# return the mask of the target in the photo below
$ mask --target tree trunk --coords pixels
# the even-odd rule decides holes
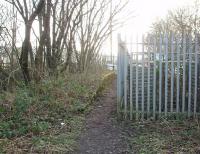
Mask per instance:
[[[41,76],[43,72],[43,58],[44,44],[44,34],[42,34],[40,38],[39,47],[36,53],[35,60],[35,70],[36,68],[35,73],[35,78],[36,82],[39,82],[41,80]],[[42,33],[44,33],[43,31]]]
[[[39,83],[41,79],[42,74],[45,66],[44,65],[45,61],[44,63],[44,40],[45,40],[43,28],[43,13],[45,12],[44,8],[43,11],[41,14],[40,13],[38,17],[39,23],[39,31],[40,35],[39,46],[36,52],[35,59],[35,77],[34,75],[36,83]]]
[[[29,23],[27,23],[25,29],[25,37],[24,41],[22,45],[22,50],[20,59],[20,63],[22,71],[24,78],[26,84],[28,84],[31,80],[28,67],[29,60],[28,59],[28,55],[30,51],[31,53],[32,48],[30,40],[30,37],[31,27]]]

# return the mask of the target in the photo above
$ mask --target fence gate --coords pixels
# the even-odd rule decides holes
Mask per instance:
[[[200,52],[198,36],[192,36],[185,33],[183,39],[172,34],[165,34],[158,36],[150,36],[142,37],[141,42],[137,39],[136,43],[130,42],[127,43],[121,40],[120,34],[118,37],[118,63],[117,82],[118,112],[123,114],[125,118],[135,119],[152,118],[158,118],[164,116],[176,117],[177,115],[190,117],[193,116],[198,116],[200,112]]]

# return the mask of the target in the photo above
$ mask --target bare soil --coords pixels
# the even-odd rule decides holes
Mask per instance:
[[[167,120],[163,119],[156,121],[146,120],[148,121],[133,121],[117,120],[116,111],[116,81],[113,81],[111,87],[105,91],[101,97],[95,102],[92,110],[86,118],[86,123],[85,130],[80,137],[79,143],[78,147],[79,147],[78,151],[72,153],[79,154],[114,154],[143,153],[147,154],[152,153],[200,153],[200,137],[199,120],[183,120],[179,119],[175,120]]]
[[[79,143],[79,147],[78,151],[73,153],[82,154],[124,154],[129,153],[128,150],[128,144],[126,139],[125,138],[125,134],[123,126],[117,121],[116,116],[116,84],[116,80],[114,80],[110,88],[106,90],[105,91],[101,97],[100,96],[96,102],[95,101],[94,107],[91,112],[90,112],[86,118],[86,123],[85,130],[80,137]]]

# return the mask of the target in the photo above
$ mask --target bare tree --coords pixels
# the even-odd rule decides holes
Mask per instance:
[[[102,44],[109,36],[111,32],[110,29],[110,21],[112,18],[112,25],[114,31],[116,27],[117,27],[123,22],[117,18],[118,15],[121,11],[126,5],[128,1],[122,1],[124,2],[119,1],[114,7],[113,11],[112,11],[110,16],[108,16],[111,3],[111,0],[99,0],[101,1],[90,0],[88,4],[87,3],[86,8],[83,8],[83,14],[87,14],[83,16],[82,17],[80,27],[77,32],[77,36],[79,41],[80,51],[75,50],[77,62],[78,62],[78,67],[80,71],[84,71],[87,68],[93,64],[90,64],[96,60],[94,59],[98,59],[99,52],[102,46]]]
[[[29,68],[28,70],[29,64],[28,57],[29,53],[32,53],[32,47],[30,39],[31,37],[31,31],[32,25],[35,19],[42,10],[45,5],[45,1],[44,0],[40,0],[38,3],[36,7],[30,8],[33,10],[29,10],[29,8],[26,0],[23,0],[23,2],[19,0],[5,0],[8,2],[15,6],[15,7],[18,11],[24,21],[25,27],[25,37],[22,45],[22,49],[20,59],[20,63],[24,78],[24,79],[26,83],[30,82],[31,78],[30,79]],[[33,1],[33,4],[35,4],[35,1]]]
[[[25,29],[25,37],[23,41],[20,59],[20,64],[23,74],[25,82],[27,83],[33,78],[30,74],[30,66],[32,69],[35,80],[39,82],[44,74],[48,72],[48,75],[54,75],[69,69],[76,71],[83,71],[93,64],[96,60],[100,59],[98,55],[103,42],[107,39],[110,34],[110,20],[112,17],[113,25],[112,24],[113,29],[120,25],[121,21],[119,21],[117,17],[118,15],[126,5],[128,0],[124,2],[120,1],[114,6],[110,17],[110,11],[108,11],[110,6],[111,0],[102,0],[98,1],[94,0],[37,0],[38,1],[32,0],[28,2],[25,0],[5,0],[15,7],[24,23]],[[35,20],[40,25],[37,27],[31,26]],[[32,43],[33,37],[35,37],[37,41],[37,45]],[[34,45],[34,52],[32,49],[32,45]],[[34,36],[30,37],[33,32]]]

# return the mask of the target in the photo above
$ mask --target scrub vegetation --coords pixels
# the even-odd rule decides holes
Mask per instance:
[[[102,71],[98,73],[82,74],[66,74],[54,80],[46,80],[38,86],[33,83],[28,86],[21,84],[14,93],[5,92],[0,95],[0,108],[1,112],[0,114],[1,118],[0,123],[0,152],[11,153],[16,152],[20,153],[25,152],[31,153],[56,152],[63,152],[72,151],[75,147],[77,138],[80,134],[85,118],[85,114],[89,111],[91,103],[97,95],[99,95],[104,88],[113,78],[114,74],[106,71]]]

